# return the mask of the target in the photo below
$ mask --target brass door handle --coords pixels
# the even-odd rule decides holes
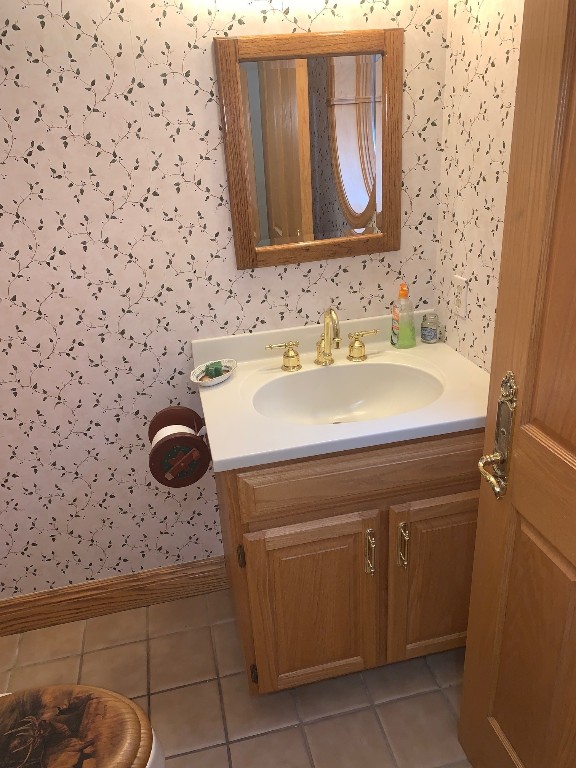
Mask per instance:
[[[478,467],[482,476],[490,485],[495,495],[499,500],[505,494],[506,488],[506,479],[502,477],[501,478],[497,478],[484,468],[487,465],[498,465],[503,463],[504,457],[500,452],[493,453],[482,456],[478,463]]]
[[[493,453],[482,456],[478,463],[478,467],[482,477],[489,483],[497,499],[501,499],[506,492],[508,480],[509,463],[514,417],[517,399],[517,389],[514,374],[508,371],[503,378],[500,385],[500,395],[498,400],[494,447]],[[493,474],[485,469],[486,465],[493,465]]]
[[[367,529],[365,533],[365,572],[370,575],[374,575],[375,571],[375,550],[376,548],[375,533],[373,529]]]
[[[406,569],[408,565],[408,543],[410,539],[410,530],[407,522],[401,522],[398,525],[397,533],[398,531],[397,565]]]

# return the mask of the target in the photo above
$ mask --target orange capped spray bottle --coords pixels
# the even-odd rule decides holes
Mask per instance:
[[[394,302],[392,310],[392,321],[391,344],[399,348],[410,348],[415,346],[416,342],[414,318],[414,311],[412,302],[409,298],[409,290],[406,283],[402,282],[399,290],[398,299]]]

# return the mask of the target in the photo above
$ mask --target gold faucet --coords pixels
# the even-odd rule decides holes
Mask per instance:
[[[332,353],[332,343],[338,349],[341,341],[340,336],[339,320],[333,307],[330,307],[323,312],[323,322],[324,330],[317,344],[317,353],[314,361],[317,365],[321,365],[325,366],[333,364],[334,360]]]

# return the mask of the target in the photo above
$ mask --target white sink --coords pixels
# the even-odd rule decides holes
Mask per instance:
[[[393,349],[389,343],[391,319],[389,315],[340,321],[341,338],[348,339],[348,333],[374,328],[380,332],[367,340],[367,361],[356,363],[346,360],[347,344],[333,350],[335,363],[323,368],[314,364],[316,344],[323,329],[318,324],[193,341],[194,364],[199,365],[211,360],[236,359],[238,364],[233,374],[217,386],[199,388],[215,472],[410,440],[483,427],[485,420],[489,375],[445,344],[417,344],[415,348],[404,350]],[[266,345],[283,343],[288,340],[298,341],[302,370],[295,372],[281,371],[282,349],[266,350]]]
[[[426,406],[438,399],[445,389],[439,379],[430,373],[419,368],[388,362],[370,363],[357,363],[338,367],[332,366],[317,368],[290,373],[263,384],[253,395],[253,405],[256,411],[266,417],[284,422],[307,424],[334,424],[367,421],[409,412]]]

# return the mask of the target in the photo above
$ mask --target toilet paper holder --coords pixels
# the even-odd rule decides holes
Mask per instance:
[[[204,419],[191,408],[180,406],[170,406],[158,412],[152,419],[148,429],[148,435],[151,445],[149,460],[149,468],[154,478],[162,485],[173,488],[185,487],[198,481],[206,472],[211,460]]]

